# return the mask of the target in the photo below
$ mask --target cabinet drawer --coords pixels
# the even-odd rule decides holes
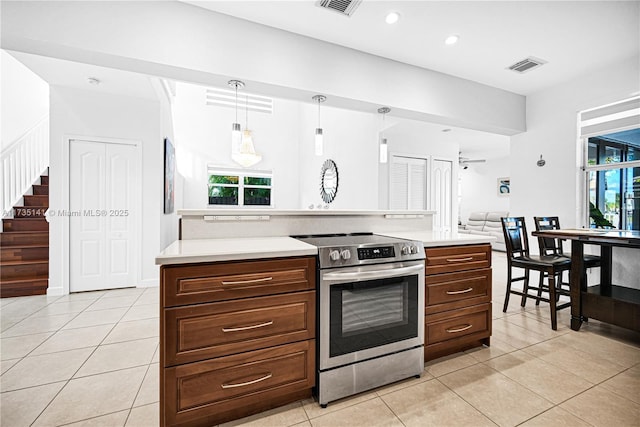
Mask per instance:
[[[164,364],[168,366],[236,353],[313,338],[315,334],[315,319],[316,315],[315,290],[296,293],[221,302],[166,309],[163,318],[166,341],[163,349],[165,353]]]
[[[274,260],[231,262],[223,262],[181,266],[177,265],[161,267],[162,303],[164,307],[168,307],[205,302],[210,302],[257,296],[269,295],[304,290],[315,289],[315,257],[310,257]]]
[[[472,270],[468,271],[435,275],[426,277],[426,290],[425,294],[426,302],[425,314],[474,305],[491,301],[491,294],[492,272],[491,268]]]
[[[425,318],[425,345],[430,345],[432,344],[474,335],[481,336],[490,336],[491,328],[491,304],[481,304],[473,307],[427,316]]]
[[[483,268],[487,268],[491,266],[491,246],[488,244],[484,245],[456,246],[447,247],[426,248],[426,275],[430,275]]]
[[[215,425],[231,418],[229,413],[238,418],[254,412],[254,407],[264,407],[264,403],[298,391],[311,389],[315,384],[315,339],[291,344],[164,369],[164,387],[165,403],[162,408],[165,425],[199,425],[206,426]]]

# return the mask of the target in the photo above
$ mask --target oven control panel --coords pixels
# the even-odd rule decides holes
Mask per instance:
[[[358,248],[358,260],[376,259],[387,258],[391,258],[395,257],[395,252],[393,246],[385,246],[379,247]]]

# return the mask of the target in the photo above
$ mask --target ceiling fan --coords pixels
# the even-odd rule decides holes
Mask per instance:
[[[459,165],[464,168],[462,169],[467,169],[470,163],[482,163],[486,162],[486,159],[473,159],[466,157],[462,156],[462,152],[459,152]]]

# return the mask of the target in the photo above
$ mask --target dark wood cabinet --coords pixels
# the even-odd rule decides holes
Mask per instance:
[[[160,397],[160,426],[210,426],[246,416],[310,396],[315,382],[315,324],[316,320],[315,261],[313,257],[252,261],[161,266]]]
[[[491,333],[491,288],[492,280],[491,257],[491,245],[476,245],[426,248],[425,281],[425,360],[430,360],[480,345],[489,345]]]

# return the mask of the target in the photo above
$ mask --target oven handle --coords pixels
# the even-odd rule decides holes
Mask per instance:
[[[361,280],[365,279],[369,280],[383,278],[402,276],[410,274],[415,274],[420,272],[424,269],[424,265],[415,265],[415,266],[391,268],[387,269],[367,271],[351,272],[336,272],[326,273],[322,276],[322,280],[331,281],[353,281],[353,279]]]

